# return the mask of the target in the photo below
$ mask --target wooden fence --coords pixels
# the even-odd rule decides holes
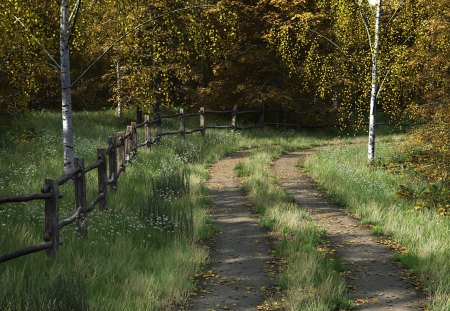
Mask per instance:
[[[153,145],[159,144],[164,136],[178,135],[184,138],[187,135],[199,132],[204,136],[207,129],[216,129],[245,130],[270,126],[294,127],[300,130],[300,115],[305,114],[310,114],[315,112],[297,112],[296,123],[286,123],[286,113],[283,114],[283,122],[279,117],[279,113],[272,110],[250,110],[238,111],[235,105],[232,110],[222,111],[213,111],[200,108],[199,112],[185,114],[182,108],[179,113],[171,115],[162,115],[157,112],[152,120],[147,114],[142,123],[131,122],[124,132],[117,133],[117,137],[109,137],[107,148],[97,149],[97,162],[87,165],[82,157],[75,157],[75,167],[72,172],[57,179],[46,179],[40,193],[10,196],[0,196],[0,204],[38,200],[43,200],[45,207],[45,225],[43,238],[44,242],[32,245],[0,256],[0,263],[22,256],[40,251],[45,250],[48,257],[53,258],[57,256],[59,247],[62,243],[59,237],[60,230],[75,222],[79,233],[86,237],[88,230],[88,214],[94,210],[97,205],[100,210],[107,210],[108,193],[117,191],[119,177],[124,173],[128,163],[137,156],[139,148],[151,149]],[[73,188],[75,200],[75,213],[66,219],[60,220],[59,213],[59,201],[63,196],[59,191],[59,187],[70,181],[73,181]],[[97,171],[98,181],[98,188],[97,195],[88,204],[86,192],[86,174],[93,171]],[[206,124],[206,115],[231,115],[231,124],[220,126]],[[238,126],[237,117],[244,114],[256,114],[260,121],[255,125],[244,127]],[[162,119],[179,118],[179,131],[162,132]],[[199,117],[199,128],[191,130],[186,130],[185,119],[191,117]],[[276,118],[274,122],[266,122],[266,114],[270,112],[276,112]],[[138,129],[143,129],[143,142],[138,141]],[[156,127],[156,133],[152,133],[151,127]]]

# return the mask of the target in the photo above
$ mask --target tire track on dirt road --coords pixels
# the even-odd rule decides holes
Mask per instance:
[[[355,310],[395,310],[402,311],[421,310],[424,303],[424,295],[416,289],[407,276],[405,271],[395,261],[391,248],[379,243],[380,238],[372,235],[367,227],[362,225],[358,220],[346,214],[343,209],[328,202],[324,193],[316,190],[314,182],[296,166],[300,162],[304,161],[307,156],[318,150],[316,148],[304,151],[292,152],[279,158],[273,166],[273,170],[285,191],[293,196],[298,203],[312,214],[317,224],[325,229],[327,233],[326,238],[336,251],[336,255],[343,263],[346,271],[345,275],[350,297],[355,304]]]
[[[266,272],[267,264],[271,259],[271,240],[258,224],[258,216],[252,213],[250,204],[241,188],[238,180],[235,176],[234,168],[243,157],[247,156],[249,152],[239,152],[216,163],[210,170],[211,178],[206,184],[210,191],[213,204],[211,210],[212,216],[221,233],[212,239],[212,262],[208,268],[197,281],[198,291],[189,303],[188,310],[257,310],[257,306],[262,305],[267,295],[266,289],[270,288],[273,282]]]

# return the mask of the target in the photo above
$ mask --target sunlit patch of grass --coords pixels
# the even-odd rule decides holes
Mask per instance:
[[[318,248],[323,241],[322,236],[324,232],[315,225],[308,214],[293,202],[292,198],[285,194],[277,184],[276,180],[270,175],[270,167],[273,160],[282,154],[286,147],[277,146],[264,148],[264,150],[254,152],[251,157],[243,160],[236,167],[237,175],[244,179],[244,188],[248,193],[253,205],[254,211],[260,214],[260,222],[262,226],[272,231],[278,238],[274,251],[274,255],[285,259],[287,263],[278,279],[278,284],[284,288],[283,297],[277,297],[285,310],[325,310],[348,309],[350,305],[346,293],[345,283],[339,274],[340,265],[334,260],[322,252]],[[306,148],[309,142],[304,143]]]
[[[450,230],[450,219],[439,216],[434,211],[415,211],[414,202],[400,198],[397,193],[400,185],[407,185],[412,188],[421,186],[419,181],[405,175],[395,174],[382,168],[367,165],[365,155],[367,146],[341,146],[322,151],[308,158],[306,162],[306,167],[309,173],[322,184],[335,201],[348,208],[350,212],[361,218],[363,222],[373,224],[377,234],[382,233],[392,237],[397,243],[406,248],[406,252],[398,253],[396,257],[418,275],[420,282],[425,288],[431,299],[429,306],[432,310],[450,310],[450,241],[448,237]],[[398,151],[398,142],[394,140],[378,144],[378,152],[377,156],[381,158],[390,157]]]

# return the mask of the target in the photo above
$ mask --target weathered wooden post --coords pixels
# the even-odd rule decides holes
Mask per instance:
[[[75,169],[79,168],[81,172],[74,177],[75,199],[76,204],[75,206],[75,210],[81,208],[80,212],[80,216],[77,221],[77,231],[85,237],[87,237],[87,217],[88,213],[87,213],[86,190],[86,179],[85,174],[84,159],[80,157],[75,157],[74,162],[75,160]]]
[[[132,157],[135,157],[137,154],[137,131],[136,122],[131,122],[131,142],[132,148],[131,146]]]
[[[131,136],[132,128],[131,126],[127,126],[125,136],[126,137],[125,142],[125,146],[126,160],[131,160],[131,156],[132,148],[131,144],[132,144]]]
[[[260,119],[261,129],[264,130],[265,128],[265,105],[263,105],[262,108],[260,115]]]
[[[59,198],[58,181],[53,179],[45,179],[45,186],[51,194],[51,197],[45,200],[45,224],[44,241],[52,243],[51,248],[46,249],[46,255],[51,258],[56,258],[58,251],[60,242],[59,241],[59,227],[58,202]]]
[[[97,157],[99,165],[98,168],[98,194],[103,194],[103,197],[99,200],[99,204],[100,210],[106,210],[107,206],[106,204],[107,202],[107,171],[106,154],[106,150],[104,149],[97,149]]]
[[[205,111],[204,107],[200,107],[199,113],[200,113],[199,119],[200,123],[200,132],[202,136],[205,136]]]
[[[144,128],[144,133],[146,145],[147,148],[151,148],[151,134],[150,119],[149,115],[145,115],[144,118],[144,123],[145,121]]]
[[[182,108],[180,108],[180,114],[179,118],[180,128],[180,134],[182,138],[185,138],[185,126],[184,109]]]
[[[231,129],[231,131],[235,131],[236,127],[237,115],[237,105],[234,105],[232,111]]]
[[[143,122],[142,117],[143,119],[143,112],[141,108],[139,107],[137,107],[136,114],[136,122],[140,124],[141,123]]]
[[[125,172],[125,168],[126,154],[125,145],[124,134],[123,132],[119,132],[117,136],[118,137],[119,145],[118,154],[119,152],[119,167],[121,172]]]
[[[287,119],[286,110],[283,110],[283,127],[284,131],[286,129]]]
[[[159,144],[161,143],[162,135],[162,121],[160,112],[159,111],[155,114],[156,122],[156,128],[157,126],[156,133],[156,143]]]
[[[116,147],[117,143],[115,138],[111,136],[109,139],[108,155],[109,163],[109,179],[110,189],[115,192],[117,188],[117,151]]]

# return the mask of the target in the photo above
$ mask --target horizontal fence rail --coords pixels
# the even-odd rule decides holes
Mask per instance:
[[[207,129],[249,130],[258,128],[263,129],[268,126],[303,128],[300,123],[300,115],[317,113],[315,112],[292,112],[297,114],[296,123],[286,123],[286,113],[283,114],[283,121],[280,121],[279,112],[267,109],[238,111],[235,105],[232,110],[216,111],[206,110],[202,106],[198,112],[185,113],[181,108],[179,113],[167,115],[156,113],[153,120],[146,114],[142,123],[131,122],[124,132],[118,132],[116,136],[109,137],[107,148],[97,149],[97,161],[86,166],[82,157],[75,157],[75,170],[57,179],[46,179],[40,193],[22,195],[0,196],[0,204],[44,200],[45,216],[44,242],[25,247],[7,254],[0,255],[0,263],[26,255],[45,250],[48,257],[55,258],[62,243],[59,238],[59,231],[76,222],[77,230],[82,236],[87,237],[88,229],[88,214],[98,208],[102,211],[107,210],[107,203],[108,193],[117,191],[118,185],[118,180],[125,173],[127,165],[136,157],[140,148],[152,149],[156,145],[160,144],[164,136],[178,135],[183,138],[187,135],[199,132],[204,137]],[[59,191],[59,187],[69,182],[72,181],[75,200],[74,205],[74,213],[63,220],[59,220],[59,201],[63,196]],[[97,195],[87,204],[87,191],[86,174],[97,171]],[[231,122],[227,125],[207,125],[206,120],[207,115],[231,115]],[[238,126],[237,115],[254,114],[259,118],[259,123],[248,126]],[[179,131],[162,132],[162,119],[179,119]],[[193,117],[199,117],[199,128],[186,130],[185,119]],[[267,112],[276,112],[276,122],[266,122],[266,116]],[[144,140],[138,143],[138,129],[142,129],[143,133],[139,136]]]

